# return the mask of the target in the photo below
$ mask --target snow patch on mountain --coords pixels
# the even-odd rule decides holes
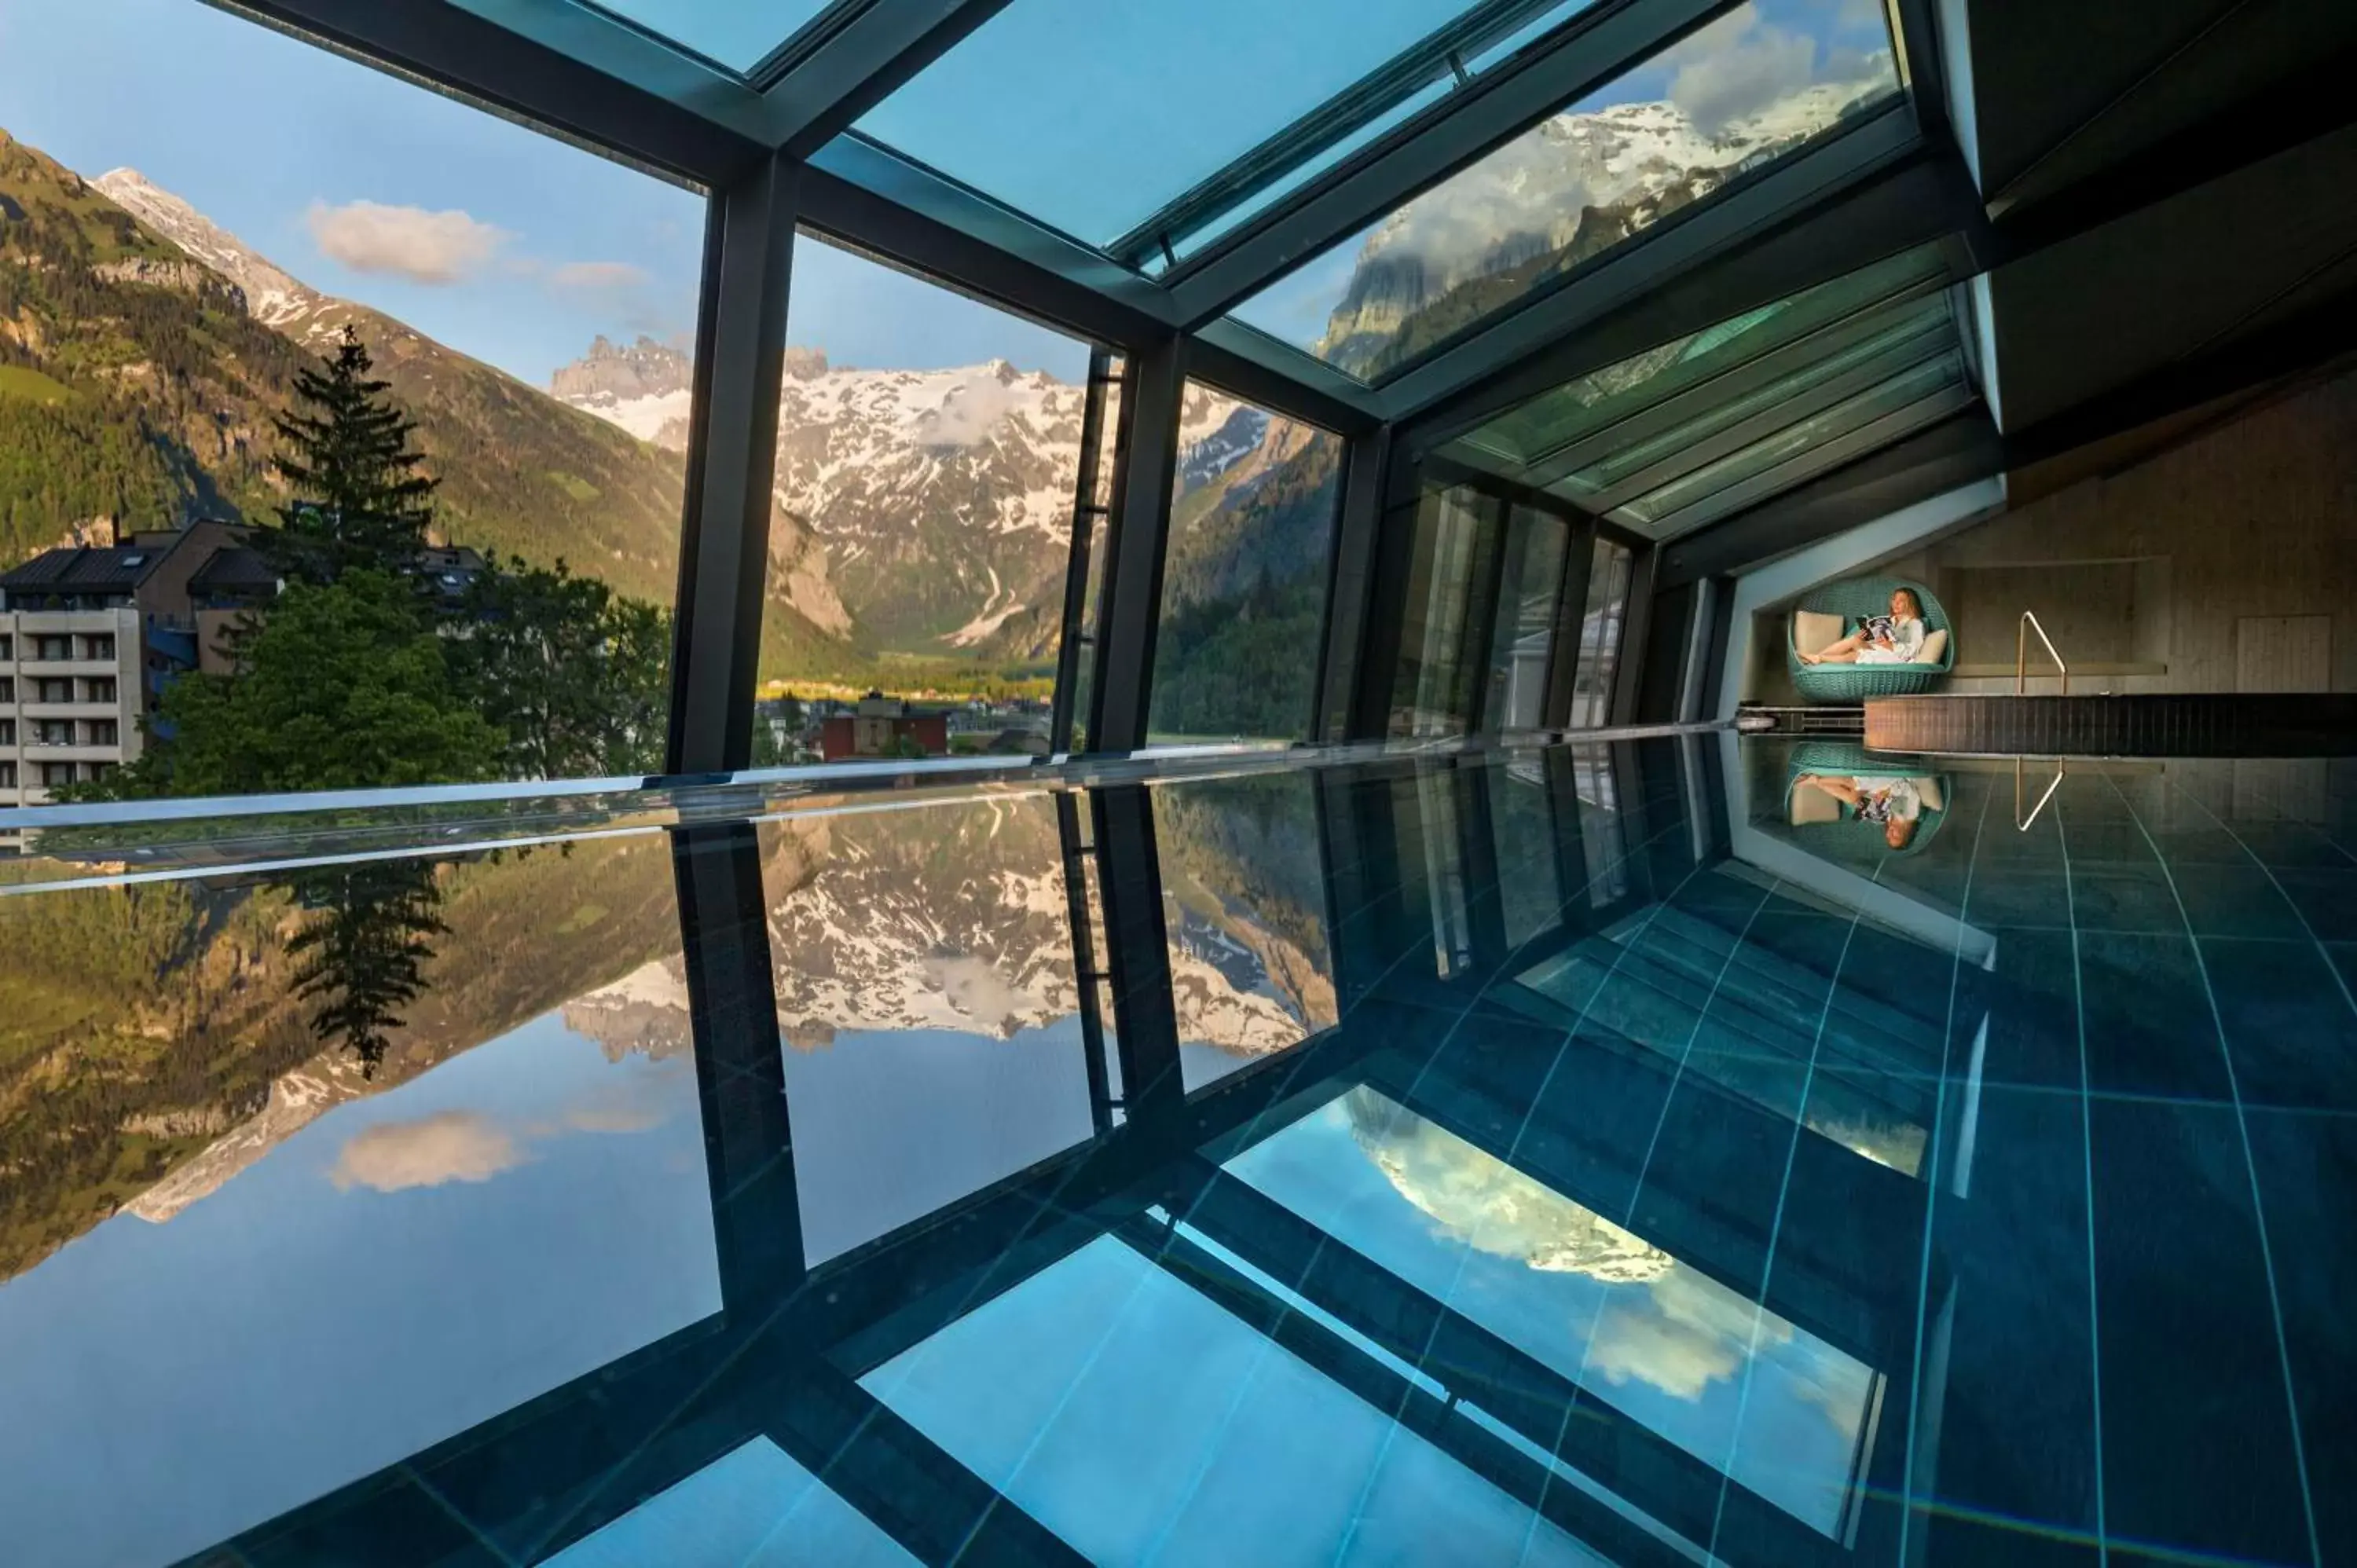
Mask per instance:
[[[99,177],[91,184],[149,229],[174,243],[191,258],[235,284],[244,294],[248,314],[260,323],[309,342],[331,336],[341,323],[324,318],[341,302],[300,282],[211,221],[181,198],[152,183],[136,170],[122,166]]]

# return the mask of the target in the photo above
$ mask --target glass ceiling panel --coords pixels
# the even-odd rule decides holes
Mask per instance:
[[[603,0],[597,5],[730,70],[746,74],[831,5],[834,0],[768,0],[755,6],[741,0]]]
[[[1913,296],[1947,277],[1945,263],[1937,247],[1928,246],[1900,254],[1612,364],[1544,392],[1465,436],[1465,444],[1517,465],[1528,465],[1727,372],[1894,298]]]
[[[1372,381],[1595,257],[1617,248],[1663,218],[1773,162],[1900,91],[1882,9],[1845,0],[1752,0],[1528,131],[1248,300],[1233,313],[1238,319]]]
[[[1511,53],[1503,45],[1583,10],[1591,0],[1189,0],[1186,5],[1083,0],[1017,0],[858,122],[859,132],[1084,242],[1109,247],[1180,197],[1438,33],[1469,17],[1496,19],[1480,34],[1468,72]],[[1295,188],[1375,133],[1436,96],[1455,76],[1442,51],[1425,72],[1395,80],[1269,171],[1279,193]],[[1275,198],[1256,183],[1169,240],[1181,255]]]
[[[1791,488],[1822,468],[1797,461],[1867,429],[1878,422],[1914,409],[1922,418],[1893,421],[1892,437],[1960,404],[1966,380],[1961,355],[1953,351],[1917,365],[1854,397],[1663,486],[1609,513],[1615,520],[1655,538],[1669,538]]]
[[[1746,425],[1787,412],[1795,419],[1807,413],[1806,400],[1826,386],[1846,382],[1862,374],[1876,381],[1875,372],[1899,363],[1911,363],[1955,343],[1953,321],[1945,297],[1934,295],[1900,308],[1892,323],[1753,387],[1703,405],[1701,412],[1645,438],[1630,441],[1555,485],[1556,491],[1588,497],[1598,495]]]

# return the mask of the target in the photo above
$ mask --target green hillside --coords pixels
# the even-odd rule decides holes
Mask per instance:
[[[0,564],[22,560],[99,522],[148,529],[212,515],[269,521],[283,494],[270,464],[277,444],[270,416],[290,405],[295,372],[313,356],[301,341],[248,317],[240,292],[141,224],[73,172],[0,131]],[[366,307],[333,301],[292,325],[319,343],[349,323],[356,328],[416,425],[428,472],[438,478],[437,526],[446,539],[547,564],[560,558],[630,596],[668,606],[675,592],[683,489],[683,460]],[[765,664],[839,663],[838,643],[785,604],[770,604]]]

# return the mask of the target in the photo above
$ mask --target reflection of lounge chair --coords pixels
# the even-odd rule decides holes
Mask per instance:
[[[1788,668],[1796,689],[1808,703],[1855,703],[1871,697],[1926,693],[1941,682],[1953,667],[1953,632],[1943,607],[1925,586],[1905,579],[1865,577],[1827,584],[1811,592],[1796,607],[1788,626]],[[1922,662],[1901,664],[1851,663],[1808,665],[1801,661],[1800,651],[1823,649],[1856,630],[1866,617],[1888,614],[1891,594],[1904,586],[1919,598],[1928,633]]]
[[[1804,847],[1827,851],[1845,859],[1862,854],[1871,857],[1920,853],[1943,824],[1952,779],[1933,770],[1928,758],[1895,754],[1874,754],[1854,744],[1812,743],[1796,747],[1791,759],[1785,805],[1794,842]],[[1808,774],[1859,780],[1904,780],[1911,784],[1920,810],[1914,832],[1903,849],[1892,850],[1886,838],[1886,824],[1865,816],[1829,792],[1798,782]]]

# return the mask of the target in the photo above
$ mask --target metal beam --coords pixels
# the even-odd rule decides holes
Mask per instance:
[[[1093,751],[1131,751],[1146,745],[1168,531],[1177,473],[1178,428],[1187,375],[1187,343],[1175,336],[1127,360],[1121,399],[1117,467],[1103,579],[1103,607],[1092,688],[1088,741]]]
[[[1141,785],[1096,789],[1090,793],[1107,951],[1103,956],[1111,977],[1116,1021],[1115,1042],[1121,1071],[1121,1102],[1127,1121],[1150,1136],[1176,1124],[1185,1110],[1185,1095],[1151,794]]]
[[[1381,521],[1384,471],[1389,454],[1389,433],[1382,430],[1350,443],[1341,478],[1317,705],[1311,738],[1336,744],[1348,738],[1351,703],[1366,643]]]
[[[1181,322],[1191,329],[1212,320],[1297,265],[1335,245],[1539,120],[1609,83],[1733,4],[1731,0],[1660,0],[1659,4],[1598,5],[1580,22],[1562,28],[1552,43],[1499,65],[1340,165],[1287,201],[1231,232],[1171,271],[1167,277]]]
[[[1086,1559],[1036,1519],[854,1380],[822,1362],[801,1368],[783,1388],[764,1430],[794,1460],[923,1563],[974,1564],[974,1568],[1085,1568]]]
[[[803,222],[856,250],[1089,339],[1133,351],[1171,335],[1175,318],[1161,289],[1092,252],[853,133],[829,141],[810,158],[802,195]]]
[[[1373,432],[1383,424],[1385,404],[1380,394],[1325,362],[1233,320],[1222,318],[1194,333],[1190,344],[1190,373],[1274,412],[1354,438]]]
[[[761,78],[770,135],[789,154],[805,158],[1005,8],[1007,0],[871,0],[841,23],[766,67]]]
[[[731,770],[749,766],[761,619],[764,607],[799,165],[774,156],[712,197],[699,313],[675,622],[666,772],[683,775]]]
[[[805,1264],[758,830],[740,822],[673,831],[672,849],[723,1307],[732,1324],[755,1323],[803,1282]]]
[[[728,185],[769,154],[759,96],[741,82],[593,7],[536,4],[527,0],[414,0],[393,5],[379,0],[208,0],[221,8],[273,26],[367,63],[381,65],[655,170],[709,188]]]
[[[1661,548],[1657,543],[1634,547],[1618,646],[1615,650],[1615,686],[1609,707],[1610,723],[1620,726],[1635,723],[1653,604],[1652,581],[1659,568]]]
[[[1565,516],[1569,532],[1563,580],[1559,589],[1555,630],[1548,669],[1548,691],[1543,714],[1544,727],[1557,730],[1567,729],[1582,649],[1589,587],[1595,566],[1597,530],[1594,521],[1572,509],[1557,506],[1557,514]]]
[[[1084,392],[1073,509],[1049,736],[1051,754],[1071,750],[1083,660],[1089,660],[1089,674],[1094,676],[1092,650],[1100,632],[1100,622],[1088,619],[1089,590],[1094,576],[1093,550],[1111,498],[1106,495],[1103,454],[1107,402],[1114,384],[1111,352],[1100,347],[1091,353]]]
[[[1286,178],[1425,89],[1451,75],[1465,78],[1465,61],[1558,4],[1558,0],[1473,0],[1463,12],[1168,203],[1105,249],[1131,265],[1143,265]]]

